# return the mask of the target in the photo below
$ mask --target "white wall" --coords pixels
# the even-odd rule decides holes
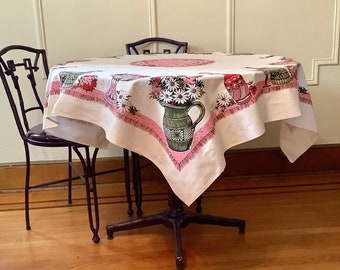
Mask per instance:
[[[46,48],[50,66],[69,60],[90,57],[110,56],[125,53],[124,44],[147,36],[159,35],[189,41],[189,52],[210,52],[215,51],[269,53],[293,57],[303,64],[307,77],[320,133],[320,137],[317,144],[327,144],[340,143],[340,127],[338,118],[340,117],[340,75],[340,68],[338,64],[340,0],[209,0],[45,0],[20,0],[14,1],[0,0],[0,21],[2,26],[0,30],[0,48],[12,44],[21,44]],[[3,91],[0,91],[0,111],[2,118],[2,131],[0,135],[0,164],[24,161],[22,145],[13,122]],[[278,123],[271,123],[267,125],[268,132],[262,137],[238,147],[243,148],[272,147],[278,146]],[[34,150],[33,160],[58,159],[65,158],[62,152],[51,153],[44,150]],[[121,155],[121,149],[112,145],[108,151],[101,151],[101,156]]]
[[[338,64],[339,52],[339,0],[284,0],[236,0],[235,5],[235,19],[234,36],[235,52],[269,53],[290,56],[300,61],[303,65],[309,85],[320,134],[317,144],[331,144],[340,142],[340,109],[338,105],[340,101],[340,68]],[[272,145],[277,137],[272,137],[273,132],[268,132],[262,137],[241,147],[256,147]],[[273,124],[268,127],[278,132],[278,125]]]

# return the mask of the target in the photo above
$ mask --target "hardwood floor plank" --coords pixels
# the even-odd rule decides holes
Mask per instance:
[[[259,188],[254,185],[238,185],[220,181],[208,191],[203,200],[203,213],[246,219],[246,234],[240,236],[237,229],[210,225],[190,224],[182,230],[182,244],[186,260],[186,269],[241,270],[255,269],[260,270],[340,270],[340,194],[338,174],[320,175],[318,182],[315,175],[295,176],[277,180],[269,178],[260,180]],[[83,189],[75,190],[75,196],[80,202],[67,207],[66,196],[57,201],[61,194],[66,195],[65,190],[42,191],[35,198],[37,204],[41,199],[40,205],[31,211],[32,231],[25,231],[23,208],[0,210],[0,269],[76,269],[97,270],[116,269],[120,270],[131,269],[145,270],[164,269],[175,269],[174,241],[172,230],[161,225],[116,233],[113,240],[106,240],[105,226],[110,223],[131,219],[126,215],[126,205],[121,187],[109,189],[100,187],[101,200],[100,207],[101,225],[100,232],[101,242],[97,244],[92,243],[87,220],[87,211],[83,201]],[[156,187],[153,193],[147,190],[152,188],[146,185],[147,194],[143,207],[145,215],[161,212],[167,205],[162,186]],[[0,194],[0,204],[8,208],[11,203],[15,204],[19,194],[7,194]],[[276,187],[264,184],[281,180]],[[304,182],[304,185],[293,185],[298,182]]]

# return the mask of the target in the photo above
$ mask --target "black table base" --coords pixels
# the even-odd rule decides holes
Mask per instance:
[[[190,223],[205,224],[233,227],[238,227],[240,235],[245,233],[245,221],[240,219],[221,217],[196,213],[184,210],[183,207],[183,202],[175,195],[170,187],[168,189],[168,209],[158,214],[138,218],[134,220],[110,224],[106,228],[108,239],[113,239],[113,232],[128,230],[162,224],[173,229],[175,241],[176,263],[176,269],[184,269],[184,259],[182,249],[180,229],[186,226]]]

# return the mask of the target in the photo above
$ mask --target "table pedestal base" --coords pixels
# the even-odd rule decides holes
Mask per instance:
[[[184,210],[182,201],[173,193],[170,186],[168,190],[169,207],[168,209],[158,214],[142,217],[135,220],[110,224],[106,228],[108,239],[113,239],[113,232],[128,230],[144,227],[162,224],[173,229],[175,241],[176,263],[176,269],[184,269],[184,259],[182,249],[180,229],[186,226],[190,223],[207,224],[234,227],[238,227],[240,235],[245,233],[245,221],[240,219],[221,217],[209,215],[204,215]]]

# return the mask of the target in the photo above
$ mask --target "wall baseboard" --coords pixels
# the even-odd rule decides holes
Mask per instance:
[[[225,171],[221,174],[221,178],[245,178],[269,175],[294,174],[320,172],[340,172],[340,144],[330,145],[314,146],[305,153],[294,163],[290,163],[282,153],[279,148],[236,150],[227,151],[225,155],[227,163]],[[0,167],[0,191],[23,189],[25,178],[25,165],[9,165]],[[66,165],[61,163],[48,163],[44,164],[33,164],[31,168],[32,178],[32,183],[37,183],[41,179],[51,180],[55,177],[62,178],[66,176],[67,170]],[[121,168],[123,164],[123,158],[102,158],[97,160],[97,171],[103,171],[115,168]],[[156,166],[152,165],[144,168],[142,174],[143,181],[163,181],[164,177]],[[124,174],[122,170],[114,173],[101,175],[97,177],[97,184],[108,183],[124,183]],[[144,158],[141,162],[148,162]]]
[[[308,173],[316,172],[339,171],[340,169],[340,144],[335,144],[331,145],[324,145],[314,146],[309,149],[293,163],[290,163],[289,161],[281,151],[280,148],[275,148],[247,150],[237,150],[226,152],[226,160],[227,164],[225,170],[222,174],[222,176],[237,176],[254,175],[285,174]]]

